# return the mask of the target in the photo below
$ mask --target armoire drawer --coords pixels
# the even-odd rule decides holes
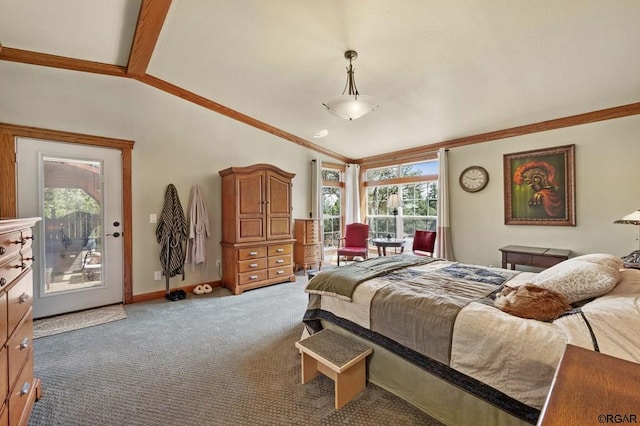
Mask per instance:
[[[238,269],[240,273],[248,272],[265,269],[267,268],[267,258],[262,258],[258,259],[254,259],[245,261],[238,262]]]
[[[284,255],[280,256],[270,257],[268,259],[268,266],[269,268],[286,266],[286,265],[290,265],[292,262],[291,255]]]
[[[262,258],[267,256],[267,251],[266,247],[254,247],[250,248],[246,248],[238,249],[238,260],[242,261],[243,260],[248,260],[253,259]]]
[[[291,265],[281,267],[277,268],[269,268],[268,279],[280,277],[285,277],[289,276],[293,274],[293,269]]]
[[[239,274],[239,285],[246,284],[266,280],[268,275],[266,269],[257,271],[244,273]]]
[[[269,246],[268,249],[268,256],[270,257],[275,256],[279,256],[287,254],[291,254],[292,250],[292,244],[285,244],[281,245],[277,245]]]

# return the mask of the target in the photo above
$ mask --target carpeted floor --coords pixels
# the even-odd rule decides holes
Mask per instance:
[[[34,343],[36,376],[42,379],[43,398],[34,405],[30,425],[289,425],[440,425],[435,420],[404,401],[370,383],[364,391],[340,410],[334,410],[333,382],[322,375],[304,386],[300,382],[300,357],[294,346],[302,331],[301,320],[308,296],[303,292],[305,279],[300,276],[300,282],[274,285],[233,296],[225,289],[215,289],[212,294],[199,296],[190,294],[186,300],[170,302],[165,299],[125,306],[128,319],[38,339]]]
[[[80,312],[71,313],[48,318],[40,319],[34,321],[34,338],[44,337],[66,332],[108,323],[114,321],[127,318],[127,315],[124,306],[120,304],[85,310]]]

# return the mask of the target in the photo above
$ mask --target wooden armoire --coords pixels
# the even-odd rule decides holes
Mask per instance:
[[[257,164],[244,167],[232,167],[219,171],[222,181],[221,211],[222,215],[222,283],[237,295],[246,290],[286,281],[295,281],[293,262],[292,209],[292,180],[295,175],[268,164]]]

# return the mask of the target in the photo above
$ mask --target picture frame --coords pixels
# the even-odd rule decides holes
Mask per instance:
[[[505,225],[533,225],[576,226],[575,199],[575,144],[520,152],[504,155],[504,197]]]

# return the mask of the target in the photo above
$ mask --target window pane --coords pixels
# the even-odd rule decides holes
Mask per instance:
[[[341,181],[340,176],[341,176],[341,172],[337,170],[323,169],[322,172],[322,179],[326,181],[334,181],[338,182]]]
[[[432,161],[410,164],[405,165],[401,167],[401,172],[403,177],[415,176],[438,175],[438,160],[432,160]]]
[[[376,169],[369,169],[366,174],[367,178],[367,181],[371,182],[373,181],[384,180],[393,178],[397,178],[399,173],[397,165],[393,167],[388,167]]]

